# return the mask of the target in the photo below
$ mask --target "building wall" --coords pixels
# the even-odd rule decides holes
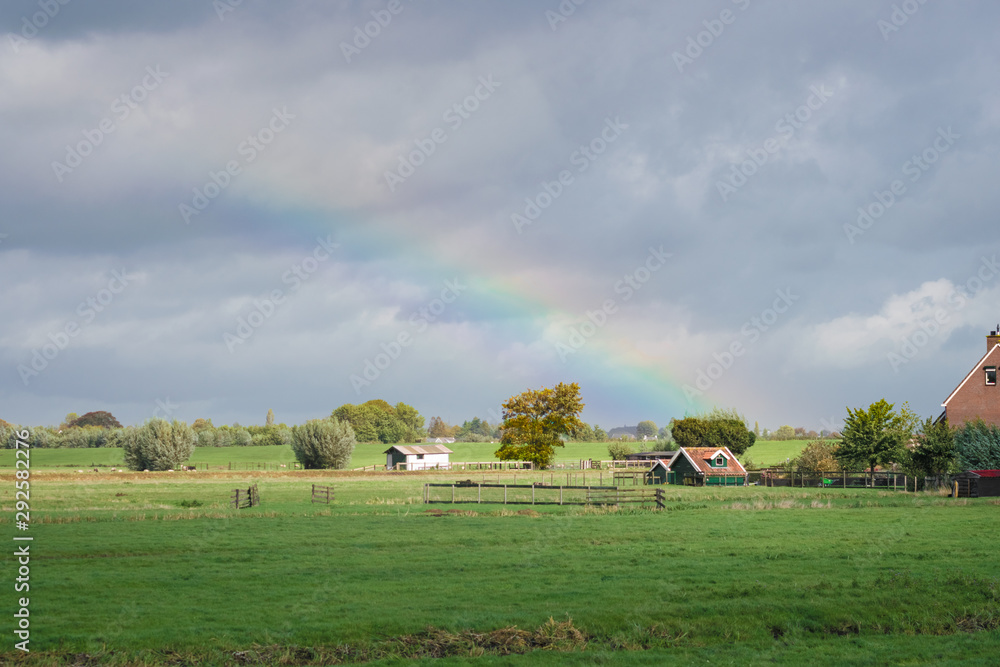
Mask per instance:
[[[988,423],[1000,426],[1000,384],[990,386],[985,384],[985,373],[981,366],[1000,365],[997,361],[1000,354],[994,353],[987,358],[949,402],[946,408],[946,414],[949,425],[953,427],[960,427],[966,423],[980,418]]]
[[[448,464],[450,454],[425,454],[423,459],[417,459],[416,455],[411,455],[407,457],[407,470],[418,470],[430,468],[443,464]]]
[[[946,409],[946,416],[950,426],[959,427],[970,421],[981,419],[990,424],[1000,426],[1000,385],[986,385],[984,367],[989,366],[1000,367],[1000,351],[994,347],[1000,342],[1000,334],[991,333],[987,338],[987,355],[960,389],[948,402]]]

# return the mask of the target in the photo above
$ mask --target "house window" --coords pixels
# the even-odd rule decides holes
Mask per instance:
[[[992,386],[996,385],[996,366],[988,366],[984,368],[985,372],[985,384],[988,386]]]
[[[425,459],[423,454],[419,454],[415,457],[419,460]]]
[[[715,459],[714,464],[715,467],[726,467],[726,461],[724,457],[725,456],[720,455]]]

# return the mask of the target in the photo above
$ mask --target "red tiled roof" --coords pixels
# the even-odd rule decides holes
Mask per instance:
[[[970,470],[969,472],[975,473],[981,477],[1000,477],[1000,470]]]
[[[685,453],[699,471],[707,475],[745,475],[746,471],[733,454],[725,447],[698,447],[694,448],[682,448],[678,456]],[[726,456],[728,465],[723,468],[714,467],[709,464],[713,456],[721,451]]]

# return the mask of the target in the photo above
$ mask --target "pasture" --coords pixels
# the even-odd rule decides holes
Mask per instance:
[[[122,450],[115,448],[95,448],[91,449],[37,449],[32,451],[32,469],[37,470],[53,470],[106,468],[121,466],[123,462]],[[225,467],[231,462],[235,464],[265,463],[270,464],[289,463],[296,460],[290,446],[249,446],[245,447],[197,448],[187,464],[192,465],[205,465],[215,468]],[[807,441],[759,441],[746,453],[759,465],[772,465],[797,456]],[[574,463],[582,459],[608,460],[608,443],[568,443],[565,447],[556,449],[555,463]],[[494,454],[499,445],[490,443],[455,443],[447,446],[455,453],[450,457],[453,462],[472,461],[496,461]],[[354,468],[384,464],[387,445],[363,443],[356,445],[349,467]],[[14,450],[0,450],[0,469],[14,467]],[[643,443],[635,443],[634,447],[640,450]]]
[[[986,664],[1000,650],[1000,573],[991,539],[1000,528],[1000,505],[990,499],[956,500],[937,495],[872,490],[666,487],[667,509],[660,511],[586,507],[420,504],[424,483],[497,478],[497,474],[415,473],[377,474],[291,471],[278,473],[44,473],[32,475],[32,653],[26,656],[4,644],[0,659],[22,664],[335,664],[339,662],[458,664],[803,664]],[[259,485],[262,505],[247,511],[228,507],[229,492],[253,482]],[[5,474],[0,482],[2,520],[13,534],[13,475]],[[310,484],[333,484],[336,499],[330,506],[309,503]],[[517,473],[517,482],[551,480],[550,475]],[[1,602],[9,620],[16,603],[11,592]],[[14,558],[6,551],[3,569],[12,580]]]

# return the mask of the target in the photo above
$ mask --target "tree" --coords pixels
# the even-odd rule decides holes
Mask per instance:
[[[644,421],[640,421],[636,428],[636,435],[637,439],[644,437],[651,438],[655,438],[659,429],[653,421],[646,420]]]
[[[727,447],[733,454],[740,456],[755,443],[756,437],[754,433],[746,428],[745,420],[736,411],[715,409],[706,415],[697,417],[689,417],[671,422],[671,435],[680,447]]]
[[[273,426],[275,417],[274,416],[273,409],[268,409],[266,417],[266,426]]]
[[[111,429],[122,428],[122,424],[109,412],[105,411],[89,412],[68,422],[66,427],[70,428],[94,426],[106,429]]]
[[[679,420],[673,420],[671,423],[671,433],[674,440],[681,447],[701,447],[708,433],[709,428],[707,422],[697,417],[686,417]]]
[[[348,465],[357,441],[350,424],[331,418],[322,420],[312,420],[304,424],[292,428],[292,447],[297,459],[306,469],[342,469]]]
[[[430,424],[428,430],[428,436],[432,438],[446,438],[453,437],[454,429],[449,426],[439,417],[436,416],[431,418]]]
[[[956,431],[954,435],[954,446],[961,469],[966,470],[1000,469],[1000,428],[991,424],[987,424],[981,420],[967,423]]]
[[[612,460],[617,461],[621,461],[626,459],[627,455],[634,453],[631,445],[623,442],[614,442],[608,445],[608,453]]]
[[[867,466],[873,474],[876,465],[888,465],[897,461],[904,456],[903,445],[912,435],[916,419],[905,402],[898,414],[893,411],[894,406],[881,398],[878,402],[871,404],[867,410],[860,408],[854,410],[847,408],[848,414],[842,434],[842,441],[837,450],[837,459],[845,466]]]
[[[596,442],[603,442],[607,440],[607,433],[600,426],[595,424],[593,428],[594,434],[594,438]]]
[[[761,437],[761,432],[758,421],[755,421],[754,431],[755,435],[758,439]]]
[[[159,471],[177,468],[183,462],[189,459],[195,450],[196,437],[193,431],[186,423],[175,420],[171,422],[157,418],[153,418],[140,427],[126,427],[121,434],[121,445],[123,449],[125,465],[132,470],[144,470]]]
[[[804,448],[796,460],[796,469],[800,472],[811,473],[839,471],[841,467],[836,457],[837,446],[819,441],[812,441]]]
[[[576,432],[583,424],[578,417],[584,406],[579,394],[579,385],[559,383],[554,389],[529,390],[511,398],[503,404],[502,446],[494,453],[499,460],[523,460],[532,462],[537,468],[549,465],[554,457],[554,447],[564,447],[561,436],[569,436]]]
[[[404,442],[417,442],[425,436],[424,426],[425,420],[414,407],[401,402],[398,402],[395,407],[396,416],[402,423],[405,427],[405,431]]]
[[[789,425],[783,425],[774,432],[772,436],[774,440],[787,440],[794,439],[795,435],[795,429]]]
[[[934,423],[929,416],[924,422],[919,432],[916,436],[916,444],[909,453],[910,463],[909,467],[914,475],[932,476],[941,475],[949,472],[956,464],[956,440],[954,431],[949,427],[946,421]]]

